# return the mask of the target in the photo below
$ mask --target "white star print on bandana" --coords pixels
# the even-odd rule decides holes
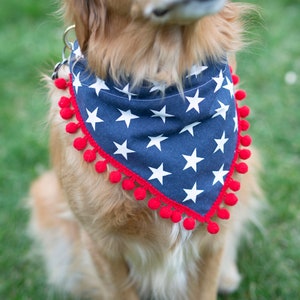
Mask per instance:
[[[237,189],[238,183],[231,178],[236,168],[241,138],[239,124],[240,119],[235,100],[231,73],[227,64],[216,64],[210,63],[206,66],[198,66],[193,68],[185,80],[184,100],[174,86],[164,88],[164,97],[160,94],[162,83],[151,84],[146,82],[139,88],[130,89],[130,80],[121,84],[115,84],[109,77],[104,81],[89,72],[85,58],[76,56],[78,46],[76,41],[70,60],[71,75],[70,98],[79,125],[69,123],[68,133],[74,133],[79,126],[85,138],[73,142],[77,150],[85,150],[88,144],[93,148],[84,152],[85,161],[96,162],[95,167],[98,173],[105,171],[100,165],[111,164],[117,169],[119,176],[110,177],[112,182],[126,182],[123,186],[125,190],[136,189],[135,195],[138,200],[146,198],[146,193],[151,198],[148,204],[151,209],[162,207],[160,215],[164,218],[170,217],[173,222],[178,222],[186,215],[183,226],[187,229],[194,229],[196,220],[207,223],[209,232],[214,233],[218,232],[218,226],[210,220],[216,213],[221,218],[229,215],[223,211],[222,203],[231,205],[235,197],[227,191],[233,186],[232,190]],[[72,117],[64,117],[63,107],[61,114],[66,120]],[[128,178],[132,183],[129,189]]]

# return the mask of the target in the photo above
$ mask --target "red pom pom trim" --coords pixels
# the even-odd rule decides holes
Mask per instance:
[[[250,112],[250,108],[248,106],[244,106],[240,108],[239,109],[239,113],[241,118],[245,118],[249,116]]]
[[[96,172],[100,174],[101,173],[103,173],[107,171],[107,165],[106,161],[99,161],[95,164],[95,168]]]
[[[236,205],[237,201],[238,203],[238,199],[236,195],[232,193],[228,194],[225,196],[224,203],[229,206],[233,206]]]
[[[122,183],[122,187],[123,189],[128,191],[131,190],[135,188],[135,184],[133,180],[129,179],[124,179]]]
[[[66,126],[66,132],[72,134],[76,133],[80,127],[79,125],[73,122],[69,123]]]
[[[63,78],[59,78],[54,81],[55,86],[59,89],[65,90],[68,86],[68,85],[67,81]]]
[[[240,141],[242,146],[247,147],[251,145],[252,141],[251,137],[248,135],[244,135],[246,136],[241,137]]]
[[[250,158],[251,156],[251,151],[248,149],[242,149],[239,154],[239,156],[242,160],[246,160]]]
[[[195,219],[190,217],[191,218],[187,218],[183,221],[183,225],[186,230],[192,230],[196,227],[196,223]]]
[[[217,213],[219,218],[221,219],[228,220],[230,217],[230,213],[227,209],[223,208],[224,209],[219,209],[218,213]]]
[[[234,74],[233,73],[232,78],[233,84],[236,85],[238,84],[240,79],[239,80],[239,76],[238,76]]]
[[[235,192],[239,191],[240,189],[240,182],[233,180],[232,180],[229,185],[230,190],[234,191]]]
[[[70,107],[71,105],[71,99],[64,96],[63,96],[58,103],[59,107],[62,108]]]
[[[161,201],[157,198],[151,198],[148,202],[148,207],[152,210],[157,210],[161,205]]]
[[[96,160],[96,154],[94,150],[86,150],[83,155],[84,159],[86,162],[91,163]]]
[[[235,99],[239,101],[244,100],[247,96],[246,92],[243,90],[239,90],[237,91],[236,91],[235,95]]]
[[[75,139],[73,143],[74,148],[78,150],[79,151],[83,150],[85,149],[87,145],[87,141],[86,139],[82,137],[79,137]]]
[[[65,107],[66,108],[62,108],[60,112],[61,117],[65,120],[71,119],[73,117],[74,113],[74,112],[71,108]]]
[[[111,183],[115,184],[120,182],[122,178],[122,176],[121,172],[117,171],[112,171],[109,175],[109,179]]]
[[[139,187],[135,189],[134,194],[135,199],[139,201],[142,200],[144,200],[146,198],[147,194],[147,193],[145,189],[141,187]]]
[[[172,214],[172,209],[168,206],[163,207],[161,208],[159,213],[160,215],[163,219],[167,219],[171,218]]]
[[[208,223],[207,227],[207,231],[212,234],[216,234],[218,233],[220,229],[218,224],[214,222],[209,222],[211,223]]]
[[[236,171],[241,174],[244,174],[248,172],[248,166],[247,164],[242,162],[242,163],[237,164],[236,167]]]
[[[240,127],[242,131],[247,131],[250,127],[250,123],[246,120],[241,120],[240,123]]]
[[[179,223],[182,219],[182,214],[180,212],[174,211],[173,212],[171,218],[172,222],[175,223]]]

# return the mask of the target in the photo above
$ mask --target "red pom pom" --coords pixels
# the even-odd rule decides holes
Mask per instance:
[[[233,180],[232,180],[229,185],[229,187],[232,191],[236,191],[235,192],[240,190],[240,182]]]
[[[95,165],[95,169],[97,173],[102,173],[106,172],[107,168],[107,164],[106,161],[98,161]]]
[[[151,198],[148,202],[148,207],[153,210],[157,210],[161,205],[161,203],[159,199],[157,198]]]
[[[239,157],[244,160],[245,160],[249,159],[251,155],[251,151],[248,149],[242,149],[239,154]]]
[[[128,178],[127,178],[123,180],[122,184],[122,188],[127,191],[131,190],[135,188],[135,184],[133,180]]]
[[[173,212],[171,208],[167,206],[163,207],[162,207],[160,211],[160,215],[162,218],[167,219],[171,217]]]
[[[75,112],[71,109],[66,107],[67,108],[62,108],[60,111],[60,113],[61,117],[65,120],[71,119],[73,117],[74,113]]]
[[[210,222],[207,227],[207,231],[211,234],[217,234],[219,231],[219,225],[217,223],[211,222]]]
[[[181,221],[182,219],[182,215],[181,213],[177,211],[173,211],[172,214],[171,219],[173,223],[177,223]]]
[[[85,138],[79,137],[75,139],[73,143],[74,148],[78,150],[79,151],[80,151],[86,148],[87,144],[87,140]]]
[[[228,210],[224,208],[223,209],[219,209],[217,214],[220,219],[228,220],[230,218],[230,214]]]
[[[115,184],[120,182],[122,178],[122,174],[118,171],[112,171],[109,175],[109,179],[111,183]]]
[[[232,76],[232,81],[234,85],[238,84],[239,82],[239,76],[238,76],[234,74]]]
[[[234,206],[238,201],[238,199],[236,195],[232,193],[228,194],[225,196],[224,203],[229,206]]]
[[[65,108],[70,106],[71,104],[71,100],[68,98],[64,96],[62,96],[58,103],[59,107],[61,108]]]
[[[244,135],[246,136],[241,137],[241,142],[242,146],[247,147],[251,145],[252,141],[251,137],[248,135]]]
[[[240,108],[239,109],[239,113],[242,118],[245,118],[249,116],[250,112],[250,108],[248,106],[244,106]]]
[[[193,230],[195,228],[196,224],[196,222],[194,218],[187,218],[183,221],[183,225],[186,230]]]
[[[236,90],[235,96],[236,100],[240,100],[238,101],[244,100],[247,96],[246,92],[243,90],[238,90],[237,92]]]
[[[79,125],[73,122],[69,123],[66,125],[66,132],[72,134],[76,133],[79,127]]]
[[[139,188],[136,188],[134,192],[134,196],[136,200],[144,200],[146,197],[147,193],[145,189],[141,187],[137,187]]]
[[[237,172],[241,174],[244,174],[248,172],[248,166],[247,164],[242,162],[242,163],[237,164],[235,167]]]
[[[96,158],[96,154],[94,150],[89,150],[91,149],[87,150],[86,150],[83,155],[85,161],[89,163],[93,162]]]
[[[59,89],[63,89],[62,90],[66,89],[68,85],[66,80],[63,78],[59,78],[54,81],[55,86]]]
[[[246,120],[241,120],[240,122],[240,126],[242,131],[247,131],[250,127],[250,123]]]

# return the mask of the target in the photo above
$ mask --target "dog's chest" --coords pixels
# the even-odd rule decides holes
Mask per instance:
[[[156,299],[170,299],[165,297],[172,295],[171,299],[185,299],[189,277],[195,275],[198,270],[196,263],[199,259],[199,243],[191,238],[191,233],[180,230],[178,225],[173,225],[172,235],[166,236],[164,242],[165,248],[160,245],[152,245],[154,248],[146,244],[130,244],[126,251],[125,255],[130,271],[130,276],[140,292],[141,296],[146,295],[148,298],[150,294]]]

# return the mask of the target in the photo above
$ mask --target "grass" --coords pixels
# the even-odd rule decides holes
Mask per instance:
[[[263,21],[259,21],[254,32],[257,41],[239,56],[239,73],[249,94],[248,101],[252,108],[252,135],[261,152],[265,171],[262,177],[262,184],[271,208],[265,213],[264,220],[266,230],[265,235],[255,230],[252,241],[244,243],[240,251],[240,268],[244,276],[240,290],[233,295],[220,297],[221,300],[233,299],[238,300],[286,300],[299,298],[300,266],[300,212],[299,208],[300,182],[300,108],[299,104],[300,84],[299,16],[300,10],[300,2],[293,0],[266,0],[262,2],[251,0],[262,6]],[[29,255],[31,243],[26,236],[26,228],[28,213],[24,208],[24,202],[30,182],[48,167],[47,130],[44,119],[47,113],[47,103],[46,92],[40,80],[41,70],[48,72],[60,57],[62,46],[61,38],[63,27],[51,13],[57,8],[47,1],[38,1],[30,0],[22,1],[10,0],[1,5],[0,16],[0,94],[1,98],[0,119],[0,285],[0,299],[15,300],[65,299],[49,289],[45,284],[44,271],[40,261],[32,259]],[[286,84],[285,77],[288,72],[293,72],[299,76],[295,84]]]

